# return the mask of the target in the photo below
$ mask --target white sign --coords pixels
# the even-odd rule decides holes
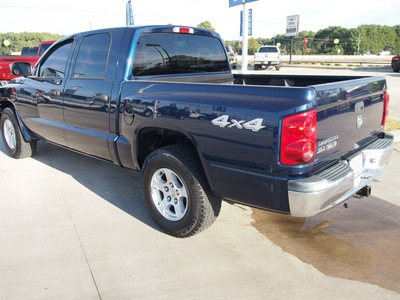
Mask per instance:
[[[299,15],[293,15],[287,17],[286,34],[286,36],[295,36],[298,34],[299,26]]]

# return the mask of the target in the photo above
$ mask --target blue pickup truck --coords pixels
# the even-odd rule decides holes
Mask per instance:
[[[32,70],[28,64],[16,63],[12,68],[14,74],[25,75],[0,89],[1,128],[3,141],[10,156],[16,158],[34,156],[37,140],[43,140],[142,173],[143,199],[152,218],[165,232],[178,237],[187,237],[202,231],[213,223],[219,214],[222,199],[268,210],[300,217],[313,216],[337,205],[355,194],[369,195],[368,183],[386,166],[394,143],[392,134],[382,132],[388,112],[388,97],[385,77],[308,76],[232,74],[223,42],[215,32],[198,28],[174,26],[142,26],[98,30],[76,34],[57,41],[41,58]]]

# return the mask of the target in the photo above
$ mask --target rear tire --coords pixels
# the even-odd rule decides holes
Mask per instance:
[[[26,142],[23,137],[17,120],[15,116],[14,108],[5,108],[1,115],[1,133],[3,142],[7,151],[10,156],[17,159],[29,157],[34,155],[36,150],[37,141]]]
[[[214,196],[209,187],[197,155],[192,147],[184,145],[171,145],[159,149],[153,152],[147,157],[143,167],[142,180],[143,197],[147,208],[152,218],[164,231],[173,236],[182,238],[194,235],[204,230],[214,223],[219,213],[221,206],[221,198]]]

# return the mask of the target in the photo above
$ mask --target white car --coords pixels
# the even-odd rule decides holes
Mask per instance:
[[[278,46],[261,46],[257,51],[254,56],[254,70],[257,70],[265,66],[267,68],[270,66],[275,66],[276,70],[279,70],[281,67],[281,52]]]

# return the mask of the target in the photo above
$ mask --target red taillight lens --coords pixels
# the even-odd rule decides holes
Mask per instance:
[[[282,132],[280,150],[280,163],[287,165],[291,165],[308,164],[314,161],[316,149],[317,127],[316,109],[308,112],[295,115],[284,118],[282,125]]]
[[[383,95],[383,111],[382,122],[382,126],[385,126],[387,118],[389,113],[388,109],[389,105],[389,95],[386,90],[385,92],[384,90]]]

